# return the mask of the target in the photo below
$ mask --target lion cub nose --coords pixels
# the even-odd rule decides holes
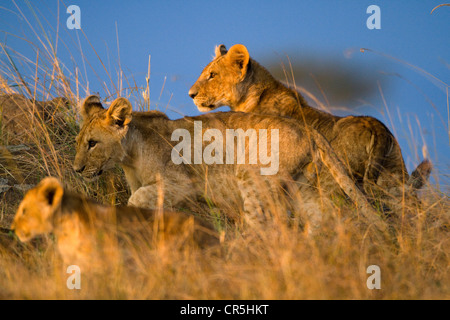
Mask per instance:
[[[73,169],[78,173],[80,173],[84,171],[85,167],[86,166],[78,167],[74,166]]]
[[[198,95],[198,91],[194,90],[192,88],[188,91],[190,92],[188,93],[191,98],[193,99]]]

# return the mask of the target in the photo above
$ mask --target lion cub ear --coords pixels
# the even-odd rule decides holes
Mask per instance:
[[[107,121],[109,125],[117,126],[121,129],[125,128],[132,119],[132,106],[130,102],[125,98],[121,97],[114,100],[111,105],[108,109],[106,117],[106,121]]]
[[[237,65],[241,72],[241,76],[240,79],[241,81],[245,78],[250,57],[247,49],[244,45],[240,44],[236,44],[230,48],[227,54],[227,59],[231,62],[229,63]]]
[[[226,49],[225,45],[221,44],[221,45],[215,47],[215,58],[219,57],[226,54],[227,53],[227,49]]]
[[[45,204],[49,206],[51,210],[42,210],[42,213],[46,212],[48,216],[52,213],[60,206],[64,192],[63,187],[61,183],[57,178],[51,177],[47,177],[40,182],[37,187],[38,194],[40,195],[41,199]]]
[[[86,98],[82,104],[81,110],[81,114],[84,120],[88,118],[93,114],[104,109],[101,103],[100,98],[96,95],[91,95]]]

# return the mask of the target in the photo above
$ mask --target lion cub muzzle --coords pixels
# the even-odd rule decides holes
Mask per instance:
[[[194,86],[192,87],[191,88],[188,93],[189,97],[191,97],[193,100],[198,94],[198,90],[195,89]]]

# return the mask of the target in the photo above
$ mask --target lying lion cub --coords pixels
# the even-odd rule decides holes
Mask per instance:
[[[423,161],[410,177],[407,172],[399,145],[396,139],[385,125],[373,117],[365,116],[354,116],[340,117],[312,108],[299,93],[278,81],[263,67],[250,57],[247,49],[244,45],[238,44],[231,47],[229,51],[222,45],[216,47],[215,58],[205,67],[197,81],[189,90],[189,94],[200,111],[207,112],[222,106],[229,106],[234,111],[285,116],[295,118],[301,123],[311,126],[321,133],[329,142],[339,157],[349,168],[352,178],[371,193],[373,185],[378,185],[386,192],[396,194],[401,193],[404,189],[413,191],[422,187],[428,178],[431,170],[431,162],[427,160]],[[330,180],[328,176],[324,181]]]
[[[209,194],[213,199],[225,205],[240,195],[243,202],[245,213],[253,214],[261,208],[261,193],[267,194],[266,190],[261,191],[261,182],[275,185],[280,182],[302,179],[309,174],[305,170],[305,166],[312,162],[323,162],[330,170],[336,180],[343,189],[359,206],[370,209],[366,199],[348,176],[326,141],[316,132],[307,132],[296,120],[274,116],[229,112],[214,113],[193,117],[171,120],[164,114],[157,111],[141,112],[132,112],[132,104],[125,98],[116,98],[108,109],[104,109],[97,96],[90,96],[84,102],[81,109],[83,124],[77,139],[77,152],[74,163],[74,169],[91,180],[117,164],[122,166],[132,193],[128,203],[138,207],[155,208],[158,197],[157,181],[161,178],[164,191],[164,207],[174,207],[186,201],[194,201]],[[234,138],[220,141],[219,137],[227,137],[231,130],[245,134],[255,130],[255,135],[249,134],[245,148],[234,145]],[[276,171],[268,175],[261,175],[261,169],[268,166],[257,156],[269,152],[277,162]],[[301,194],[319,203],[318,195],[306,187]],[[317,134],[316,143],[311,143],[310,134]],[[187,144],[189,149],[177,149],[180,143]],[[244,158],[237,159],[238,151],[245,151]],[[215,144],[216,150],[209,152],[211,144]],[[181,143],[181,133],[185,133]],[[214,142],[209,143],[214,137]]]
[[[114,245],[117,239],[126,239],[137,235],[133,233],[150,234],[157,225],[158,231],[167,239],[179,240],[185,244],[193,240],[194,244],[202,247],[218,243],[218,238],[211,225],[194,217],[183,213],[166,211],[162,212],[160,218],[157,211],[151,210],[120,206],[116,207],[102,205],[65,190],[57,178],[47,177],[40,182],[36,187],[27,192],[18,209],[11,227],[22,242],[28,241],[38,235],[54,232],[57,240],[57,247],[65,263],[83,265],[94,255],[102,244],[106,246]]]

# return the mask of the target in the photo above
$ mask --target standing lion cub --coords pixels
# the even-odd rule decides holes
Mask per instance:
[[[191,239],[197,245],[202,247],[219,243],[217,234],[211,225],[192,216],[179,212],[164,211],[160,212],[152,210],[120,206],[116,207],[102,205],[65,190],[58,179],[51,177],[46,177],[36,187],[28,191],[20,204],[12,224],[11,228],[22,242],[26,242],[39,235],[54,232],[58,250],[66,264],[85,265],[91,264],[95,257],[99,258],[98,254],[109,255],[115,252],[114,247],[117,239],[124,240],[133,237],[151,234],[156,224],[158,224],[158,232],[168,240],[172,239],[187,245]]]
[[[77,139],[77,152],[74,163],[74,169],[88,179],[93,179],[117,164],[121,164],[132,193],[128,203],[138,207],[154,208],[159,198],[158,185],[163,187],[164,207],[176,207],[187,201],[194,201],[206,197],[211,198],[220,206],[232,205],[235,199],[242,198],[244,212],[251,215],[264,207],[262,198],[268,194],[261,185],[266,183],[277,188],[290,181],[301,180],[308,175],[306,165],[313,162],[326,164],[339,185],[367,214],[369,220],[376,218],[365,198],[346,173],[326,141],[316,131],[308,132],[295,120],[281,117],[235,112],[205,114],[200,116],[172,120],[159,111],[133,112],[131,103],[126,98],[118,98],[105,110],[97,96],[89,96],[82,105],[83,124]],[[307,186],[302,189],[302,196],[316,203],[321,203],[316,192]],[[317,134],[316,142],[311,142],[310,134]],[[267,168],[277,169],[267,174],[261,172]],[[268,163],[261,155],[271,158],[272,163]]]
[[[246,47],[240,43],[231,47],[229,51],[222,45],[216,47],[215,58],[204,69],[198,79],[189,91],[189,95],[200,111],[207,112],[222,106],[229,106],[233,111],[286,116],[297,119],[301,123],[311,126],[321,133],[329,142],[339,157],[348,167],[353,178],[370,193],[374,185],[378,185],[386,192],[396,194],[401,193],[405,187],[412,190],[421,188],[428,178],[431,170],[431,163],[427,160],[423,161],[410,177],[407,172],[398,142],[385,125],[373,117],[365,116],[355,116],[339,117],[310,107],[300,93],[287,87],[277,80],[263,67],[250,57]]]

